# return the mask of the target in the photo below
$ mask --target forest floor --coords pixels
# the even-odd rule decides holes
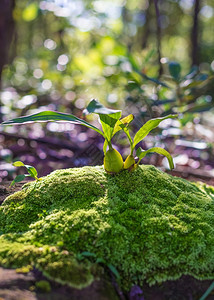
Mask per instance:
[[[20,270],[3,268],[0,268],[0,300],[72,300],[89,300],[87,299],[96,300],[163,300],[199,300],[213,281],[207,280],[201,281],[189,276],[182,276],[179,280],[169,281],[159,285],[158,284],[151,287],[145,285],[141,288],[131,289],[130,293],[124,294],[119,288],[113,278],[108,281],[104,280],[96,281],[86,288],[79,290],[55,282],[48,279],[39,271],[36,268],[29,272],[24,273]],[[183,177],[186,179],[193,181],[201,181],[214,186],[214,178],[210,178],[205,175],[187,173],[183,174],[177,170],[170,172],[170,174]],[[19,183],[10,188],[10,181],[4,181],[0,183],[0,206],[7,196],[21,189],[23,183]],[[214,294],[212,292],[205,300],[214,300]],[[37,284],[45,281],[45,285],[42,287]],[[109,292],[105,294],[105,290]]]

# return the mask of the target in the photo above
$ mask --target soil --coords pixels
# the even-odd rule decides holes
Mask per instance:
[[[180,279],[172,281],[167,281],[161,284],[150,287],[146,284],[141,288],[137,286],[133,287],[130,292],[126,294],[121,291],[116,283],[111,273],[109,277],[109,280],[103,279],[99,281],[95,281],[89,286],[81,290],[75,289],[68,286],[59,284],[46,278],[41,272],[36,269],[25,273],[12,269],[0,268],[0,300],[81,300],[115,300],[119,299],[124,300],[199,300],[200,298],[206,291],[213,281],[211,280],[205,280],[203,281],[197,280],[190,276],[182,276]],[[23,182],[16,185],[10,188],[10,182],[0,182],[0,206],[7,196],[21,189]],[[189,176],[191,181],[202,181],[208,184],[212,184],[209,179],[203,178],[201,179],[196,176]],[[47,290],[44,288],[38,287],[38,282],[42,281],[45,281],[51,289]],[[208,300],[214,300],[214,291],[205,299]]]

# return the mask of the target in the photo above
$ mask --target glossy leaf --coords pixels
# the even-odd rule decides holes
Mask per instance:
[[[117,122],[121,116],[121,111],[119,110],[115,110],[104,107],[98,100],[93,99],[89,104],[85,110],[82,112],[85,114],[94,113],[98,114],[100,119],[104,134],[104,137],[108,140],[106,141],[110,142],[113,135],[114,128]]]
[[[37,171],[34,167],[29,165],[25,165],[25,167],[26,167],[28,172],[30,176],[36,179],[37,179],[37,175],[38,175]]]
[[[174,167],[173,159],[172,158],[169,152],[162,148],[158,147],[155,147],[151,148],[147,150],[143,150],[142,148],[138,148],[136,152],[136,154],[139,159],[138,165],[141,160],[142,159],[149,153],[157,153],[163,155],[167,158],[169,163],[170,169],[173,169]]]
[[[121,126],[123,125],[127,127],[133,120],[134,118],[135,117],[131,114],[127,116],[117,121],[117,122],[114,128],[113,135],[113,136],[119,131],[125,127]]]
[[[106,139],[110,142],[113,135],[114,128],[117,121],[121,116],[121,112],[116,112],[118,113],[110,114],[111,115],[103,114],[99,114],[100,119],[104,134]]]
[[[152,119],[147,122],[139,129],[134,138],[133,147],[134,147],[149,134],[150,131],[158,126],[163,120],[171,118],[171,119],[176,118],[177,118],[178,115],[170,115],[160,118]]]
[[[76,124],[82,125],[94,130],[102,135],[103,135],[102,131],[98,129],[98,128],[79,118],[71,114],[67,114],[53,111],[44,111],[42,112],[23,117],[21,117],[6,121],[1,124],[6,125],[22,124],[30,122],[38,122],[57,121],[61,121],[70,122]]]
[[[23,181],[25,179],[26,175],[22,174],[18,175],[17,175],[15,179],[11,182],[10,187],[14,185],[16,183]]]
[[[84,109],[83,114],[85,115],[93,113],[100,114],[114,114],[122,111],[120,110],[115,110],[107,108],[101,104],[98,100],[94,99],[92,100],[91,100],[87,107]]]
[[[18,167],[25,166],[25,164],[24,163],[20,161],[17,161],[13,163],[13,166]]]

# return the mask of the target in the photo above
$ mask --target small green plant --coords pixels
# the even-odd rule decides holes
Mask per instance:
[[[10,187],[14,185],[14,184],[22,181],[27,177],[31,177],[38,181],[39,180],[41,179],[37,177],[38,174],[36,169],[32,166],[28,165],[26,165],[22,162],[21,161],[17,161],[13,163],[13,166],[18,167],[25,167],[27,169],[28,173],[29,174],[23,174],[17,175],[10,185]]]
[[[158,126],[163,120],[177,117],[177,115],[170,115],[160,118],[152,119],[145,123],[137,132],[133,140],[130,135],[129,129],[129,125],[135,117],[131,114],[121,119],[122,110],[115,110],[104,107],[99,101],[93,99],[82,113],[85,115],[93,113],[98,114],[103,131],[82,119],[75,116],[74,115],[51,111],[45,111],[35,114],[23,117],[16,118],[2,123],[2,124],[7,125],[23,124],[28,122],[55,121],[64,121],[82,125],[94,130],[103,136],[104,140],[103,148],[104,156],[104,168],[109,173],[117,173],[124,169],[134,170],[139,164],[142,158],[148,153],[155,152],[166,156],[169,162],[170,168],[174,167],[171,155],[165,150],[159,147],[155,147],[145,151],[140,148],[137,149],[136,154],[139,159],[137,164],[135,164],[135,160],[133,154],[136,146],[140,142],[148,135],[150,131]],[[130,154],[126,159],[124,164],[121,154],[112,146],[112,139],[116,133],[121,130],[124,131],[130,143],[131,150]],[[33,175],[38,173],[33,172],[29,174],[36,179],[39,179]],[[27,168],[29,173],[29,165]]]
[[[98,258],[95,253],[87,252],[89,251],[85,251],[81,253],[78,253],[77,255],[77,259],[80,261],[84,260],[85,258],[90,259],[93,261],[93,259],[95,263],[100,264],[108,268],[112,273],[118,280],[120,279],[120,275],[116,268],[111,264],[106,261],[106,260],[102,258]]]

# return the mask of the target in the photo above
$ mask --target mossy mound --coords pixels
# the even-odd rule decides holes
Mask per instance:
[[[183,275],[191,275],[199,279],[214,279],[214,188],[200,184],[196,185],[180,178],[174,177],[160,171],[152,166],[142,166],[132,173],[124,171],[114,176],[106,174],[102,166],[71,169],[58,170],[43,178],[38,182],[33,182],[24,186],[22,190],[8,197],[0,208],[0,265],[9,267],[21,267],[27,265],[34,265],[43,271],[46,275],[79,288],[89,285],[94,279],[102,276],[103,269],[99,262],[105,261],[106,265],[114,266],[120,274],[122,284],[128,289],[131,284],[141,284],[145,282],[152,284],[170,279],[176,279]]]

